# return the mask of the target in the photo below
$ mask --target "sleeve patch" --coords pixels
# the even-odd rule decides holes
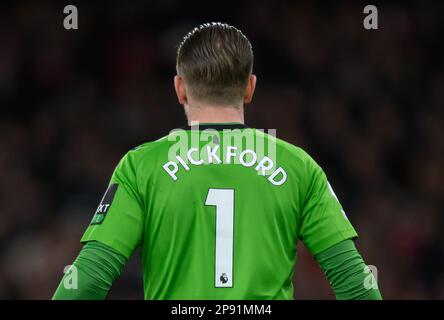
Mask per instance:
[[[105,193],[102,198],[101,202],[97,208],[95,213],[91,222],[91,225],[100,224],[102,223],[111,205],[118,187],[118,186],[119,185],[114,183],[109,185]]]

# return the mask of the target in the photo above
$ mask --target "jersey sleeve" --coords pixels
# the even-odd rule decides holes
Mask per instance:
[[[357,234],[347,217],[332,188],[328,181],[324,172],[318,164],[313,159],[309,158],[307,165],[307,190],[301,214],[301,222],[299,232],[299,237],[312,254],[316,255],[326,249],[344,240],[357,237]]]
[[[130,152],[121,159],[112,176],[108,187],[98,207],[90,224],[86,230],[81,240],[82,244],[94,240],[107,245],[114,249],[129,259],[132,254],[141,242],[143,231],[144,212],[138,191],[134,164],[130,156]]]

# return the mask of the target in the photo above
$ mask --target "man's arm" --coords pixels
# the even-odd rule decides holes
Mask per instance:
[[[77,278],[78,282],[76,290],[73,288],[69,289],[65,287],[65,281],[69,274],[65,274],[52,298],[54,300],[96,300],[105,299],[113,283],[120,275],[127,260],[124,256],[112,248],[106,245],[96,241],[89,241],[83,248],[79,254],[73,265],[77,270]]]
[[[99,205],[91,222],[80,241],[85,244],[73,265],[77,269],[78,289],[68,289],[63,285],[70,280],[71,272],[64,276],[52,299],[104,299],[108,292],[113,282],[120,274],[126,261],[130,258],[134,251],[140,244],[143,233],[144,209],[137,187],[137,180],[135,171],[136,165],[134,158],[134,152],[130,150],[121,160],[114,171],[107,189]]]
[[[378,289],[366,288],[366,284],[370,285],[375,283],[372,274],[365,272],[367,268],[352,239],[356,238],[357,234],[345,213],[339,201],[327,179],[326,175],[318,164],[310,156],[306,162],[306,175],[304,203],[301,212],[301,222],[298,236],[304,243],[310,252],[314,255],[329,281],[335,293],[337,299],[381,299],[381,295]]]
[[[327,249],[316,255],[316,259],[324,272],[338,300],[350,300],[354,299],[365,300],[381,300],[382,298],[378,288],[369,287],[365,285],[369,281],[366,281],[367,277],[372,276],[371,274],[364,271],[366,266],[361,256],[357,250],[353,241],[350,239],[341,242]],[[375,278],[369,284],[376,284]]]

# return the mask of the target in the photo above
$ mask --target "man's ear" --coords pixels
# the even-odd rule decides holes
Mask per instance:
[[[245,93],[244,98],[244,103],[247,104],[251,102],[253,97],[256,85],[256,76],[253,74],[249,76]]]
[[[186,89],[184,81],[182,77],[178,75],[177,74],[174,78],[174,85],[176,93],[179,103],[183,105],[186,103],[187,103],[187,96]]]

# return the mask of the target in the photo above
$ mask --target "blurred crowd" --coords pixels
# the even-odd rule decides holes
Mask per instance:
[[[253,44],[258,85],[254,102],[246,107],[246,122],[251,127],[277,129],[277,136],[304,148],[324,169],[349,218],[359,234],[357,245],[367,263],[376,266],[379,286],[385,299],[444,299],[444,86],[443,3],[379,5],[379,30],[365,30],[362,25],[364,4],[359,2],[338,4],[297,1],[256,1],[211,3],[192,6],[186,1],[161,1],[73,2],[79,9],[79,30],[63,29],[63,4],[49,1],[7,2],[0,5],[0,299],[46,299],[51,297],[62,276],[64,267],[72,262],[81,248],[79,239],[90,221],[114,168],[121,156],[133,147],[167,134],[171,129],[186,124],[183,111],[175,98],[172,81],[175,71],[175,52],[181,37],[198,24],[209,21],[228,22],[242,29]],[[296,299],[331,299],[334,295],[312,256],[301,245],[295,279]],[[135,255],[109,294],[112,299],[143,298],[139,256]]]

